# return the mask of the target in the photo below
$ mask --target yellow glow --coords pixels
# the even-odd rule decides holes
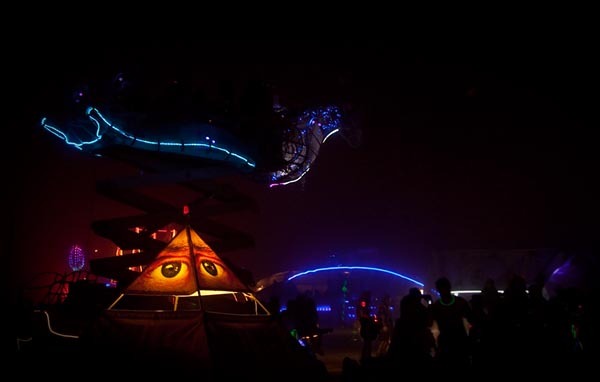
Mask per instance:
[[[213,290],[247,291],[248,289],[210,247],[199,237],[197,233],[190,229],[181,231],[157,257],[127,289],[125,293],[158,294],[171,294],[181,296],[188,295],[199,290]],[[195,264],[195,270],[191,267]],[[189,238],[186,232],[190,233]]]
[[[176,294],[190,292],[196,289],[194,286],[193,276],[189,269],[191,269],[187,259],[178,257],[163,257],[152,263],[142,274],[142,275],[131,284],[130,289],[148,292],[155,292],[159,293],[172,292]],[[177,264],[178,270],[173,270],[174,264]]]

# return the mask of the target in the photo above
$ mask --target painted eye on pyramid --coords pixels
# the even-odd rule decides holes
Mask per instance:
[[[174,277],[181,271],[182,265],[180,261],[172,261],[174,262],[169,262],[162,265],[161,270],[162,275],[167,278],[172,278]]]
[[[208,260],[203,260],[201,263],[205,271],[211,275],[216,277],[218,275],[218,271],[217,267],[212,261]]]
[[[188,263],[185,261],[171,258],[157,261],[157,262],[151,265],[145,277],[149,283],[167,283],[171,285],[174,285],[187,279],[190,275]]]

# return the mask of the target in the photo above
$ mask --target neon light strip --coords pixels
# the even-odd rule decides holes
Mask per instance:
[[[330,133],[326,135],[322,142],[323,143],[325,143],[328,138],[334,134],[340,131],[338,130],[340,129],[336,129],[330,132]]]
[[[102,115],[98,109],[89,106],[86,111],[86,115],[96,126],[96,138],[90,141],[82,142],[77,143],[69,140],[68,136],[61,130],[47,123],[47,117],[42,118],[41,123],[42,127],[54,135],[63,140],[69,145],[73,146],[81,151],[83,146],[93,144],[102,139],[101,126],[99,119],[106,125],[124,137],[131,140],[135,143],[141,143],[161,147],[159,146],[191,147],[201,147],[210,150],[217,150],[235,158],[239,159],[249,166],[254,168],[256,165],[247,158],[241,155],[221,147],[214,145],[215,141],[206,136],[209,143],[191,142],[162,142],[136,138],[135,136],[119,128]]]
[[[61,337],[77,339],[80,337],[76,335],[71,335],[59,333],[53,330],[50,323],[50,319],[49,315],[46,310],[42,311],[37,310],[34,312],[38,313],[42,313],[46,316],[47,326],[50,333]]]
[[[48,131],[59,138],[65,141],[69,145],[71,145],[80,150],[82,150],[81,146],[95,143],[99,141],[102,137],[100,133],[100,125],[97,121],[90,117],[96,124],[96,138],[90,141],[77,143],[69,140],[66,134],[59,129],[46,123],[47,118],[43,117],[41,121],[41,125]]]
[[[451,293],[454,294],[460,294],[477,293],[481,293],[481,290],[452,290]]]
[[[112,310],[117,303],[124,297],[124,294],[121,294],[108,308],[107,310]]]
[[[244,293],[246,292],[236,291],[213,290],[200,290],[200,296],[228,295],[229,294],[234,295],[238,293]],[[179,294],[174,294],[170,295],[178,298],[185,297],[195,297],[199,296],[197,291],[190,294],[181,295]],[[131,293],[127,293],[126,295],[144,296],[147,297],[158,296],[160,295],[143,294]],[[126,296],[124,294],[121,296]]]
[[[360,266],[339,266],[337,267],[331,267],[319,268],[302,272],[294,275],[288,278],[288,282],[289,281],[295,278],[309,274],[323,271],[342,270],[369,270],[381,272],[393,275],[404,279],[409,281],[422,287],[424,286],[424,284],[416,280],[402,274],[381,268]]]
[[[482,290],[452,290],[451,293],[455,295],[464,294],[473,294],[482,293]],[[504,291],[502,290],[497,290],[498,293],[504,293]]]
[[[238,154],[221,147],[214,145],[215,141],[206,136],[211,143],[207,144],[208,143],[191,142],[187,143],[183,142],[165,142],[153,141],[142,139],[138,139],[134,136],[120,129],[109,121],[95,108],[90,107],[87,111],[88,116],[92,118],[90,113],[95,112],[103,121],[107,125],[111,128],[127,138],[146,144],[160,146],[160,145],[167,146],[171,146],[184,147],[188,146],[193,147],[201,147],[218,150],[232,156],[242,160],[250,167],[255,167],[255,164],[248,159]]]
[[[298,177],[292,180],[280,183],[273,183],[269,185],[269,188],[286,185],[297,182],[298,181],[310,170],[310,167],[309,167]]]

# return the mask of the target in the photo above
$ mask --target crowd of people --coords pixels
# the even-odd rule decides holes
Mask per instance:
[[[505,368],[517,370],[550,370],[567,369],[576,370],[588,365],[595,348],[595,328],[592,323],[594,305],[587,296],[575,289],[564,289],[551,299],[544,296],[543,285],[537,283],[527,286],[523,278],[514,276],[502,294],[498,292],[493,280],[488,280],[479,294],[473,294],[469,300],[452,293],[451,281],[443,276],[434,283],[437,295],[433,301],[425,298],[419,289],[412,287],[399,303],[399,316],[393,323],[390,334],[382,333],[376,338],[362,336],[365,342],[380,342],[377,348],[387,350],[371,353],[369,344],[361,356],[360,365],[370,371],[414,367],[438,371],[457,370],[466,371],[501,370]]]
[[[502,293],[497,289],[493,280],[487,280],[480,291],[466,298],[452,292],[452,286],[449,278],[441,277],[436,281],[434,296],[424,295],[420,289],[411,287],[395,306],[389,294],[384,294],[374,306],[370,291],[364,291],[357,300],[356,315],[361,351],[359,359],[346,357],[343,368],[346,380],[374,380],[387,373],[410,368],[438,373],[482,372],[515,370],[551,373],[557,370],[570,370],[576,372],[590,365],[597,341],[596,329],[592,322],[597,315],[597,304],[591,296],[575,288],[563,289],[550,298],[544,291],[542,283],[527,284],[522,277],[514,276]],[[314,300],[306,294],[301,294],[296,299],[288,301],[287,309],[283,311],[280,318],[284,324],[299,339],[306,338],[314,353],[322,354],[321,336],[324,332],[319,326]],[[270,310],[279,312],[278,300]]]

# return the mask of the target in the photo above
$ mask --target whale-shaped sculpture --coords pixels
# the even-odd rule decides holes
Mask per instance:
[[[334,106],[316,107],[293,115],[278,105],[272,111],[272,119],[277,121],[279,153],[280,158],[277,169],[266,170],[257,163],[257,150],[222,126],[211,121],[190,120],[167,122],[163,128],[156,128],[155,124],[144,122],[145,118],[135,113],[113,112],[110,106],[90,105],[76,113],[71,112],[68,117],[53,118],[50,114],[41,118],[41,126],[73,148],[101,156],[123,157],[123,151],[127,151],[129,159],[139,153],[173,159],[183,159],[185,163],[216,163],[230,166],[244,173],[252,174],[253,178],[268,183],[270,187],[285,185],[298,181],[308,172],[318,156],[322,144],[333,135],[340,132],[342,128],[342,114],[340,108]]]

